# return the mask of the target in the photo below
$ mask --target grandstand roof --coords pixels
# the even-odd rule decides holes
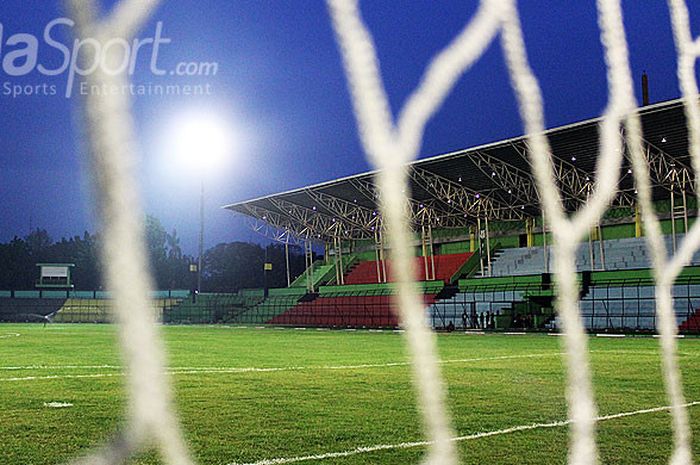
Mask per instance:
[[[528,144],[526,135],[416,161],[408,165],[414,225],[429,224],[435,227],[458,227],[473,224],[479,217],[500,220],[519,220],[540,215],[537,190],[527,156]],[[223,208],[248,216],[255,230],[279,240],[285,240],[290,237],[329,241],[336,237],[347,239],[363,239],[373,237],[381,222],[374,181],[377,172],[373,171],[229,205]],[[639,110],[656,199],[667,198],[672,188],[679,192],[683,183],[687,192],[694,192],[688,150],[686,120],[682,100],[674,100],[644,107]],[[598,127],[602,117],[546,130],[556,165],[556,173],[567,210],[573,211],[585,201],[589,190],[593,187],[599,142]],[[632,206],[635,198],[629,160],[625,156],[620,177],[620,193],[614,202],[615,206]]]

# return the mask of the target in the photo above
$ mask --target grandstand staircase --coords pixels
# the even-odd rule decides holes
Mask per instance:
[[[395,284],[391,283],[377,283],[377,261],[350,262],[345,269],[344,285],[334,285],[332,280],[318,287],[317,292],[298,295],[296,301],[286,301],[284,306],[275,304],[270,297],[259,308],[251,310],[250,315],[268,315],[263,323],[285,325],[339,327],[394,328],[399,325],[393,296]],[[423,302],[426,307],[432,305],[438,299],[450,299],[460,291],[455,276],[460,276],[472,255],[470,253],[437,255],[433,258],[435,267],[435,280],[425,280],[424,257],[415,257],[415,265],[421,277],[419,283],[423,292]],[[391,261],[386,260],[387,274],[390,274]]]
[[[444,286],[441,291],[434,297],[436,301],[452,299],[455,295],[459,293],[459,285],[455,284],[449,284]]]
[[[163,315],[163,321],[166,323],[183,324],[207,324],[221,322],[227,322],[235,319],[237,315],[246,312],[249,305],[260,300],[259,298],[245,296],[241,296],[234,294],[215,294],[201,293],[194,299],[189,298],[180,300],[176,304],[171,306]]]
[[[358,266],[360,262],[356,261],[355,261],[349,265],[345,270],[345,278],[351,274],[353,273],[353,272]]]
[[[220,316],[220,321],[225,323],[229,323],[238,321],[244,315],[249,311],[249,307],[238,307],[229,309],[226,313]]]
[[[497,261],[504,251],[501,247],[500,243],[496,243],[491,249],[490,258],[490,262],[484,264],[484,273],[481,272],[479,261],[479,252],[474,252],[474,257],[476,260],[475,265],[472,271],[471,276],[464,276],[467,277],[481,277],[488,276],[487,271],[489,265],[493,266],[493,264]]]
[[[312,275],[311,279],[315,290],[319,286],[331,280],[333,274],[334,266],[331,264],[324,264],[319,260],[312,265]],[[307,279],[306,272],[304,272],[294,280],[290,286],[290,288],[306,288],[307,284]]]
[[[315,293],[308,293],[304,295],[299,298],[298,303],[312,302],[318,298],[319,297],[319,293],[317,292]]]

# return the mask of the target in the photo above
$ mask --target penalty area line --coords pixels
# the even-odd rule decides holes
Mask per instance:
[[[293,463],[339,458],[380,451],[405,449],[428,446],[434,443],[431,441],[416,441],[391,444],[381,444],[369,446],[361,446],[351,450],[332,452],[301,456],[281,458],[264,459],[254,462],[243,463],[239,462],[232,462],[227,465],[283,465]],[[538,423],[515,426],[498,430],[454,437],[450,440],[454,442],[460,442],[539,429],[549,429],[571,425],[572,420],[560,420],[546,423]],[[595,419],[599,422],[646,414],[663,412],[671,410],[672,406],[664,406],[601,416]],[[700,401],[684,403],[681,407],[685,408],[700,405]]]

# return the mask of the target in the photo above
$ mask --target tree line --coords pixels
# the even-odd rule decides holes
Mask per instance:
[[[100,263],[100,235],[86,232],[82,235],[54,241],[45,229],[37,229],[24,237],[15,237],[7,243],[0,243],[0,290],[27,290],[34,289],[38,274],[37,263],[73,263],[72,277],[76,290],[99,290],[103,288]],[[202,292],[234,292],[244,288],[287,287],[285,248],[283,244],[264,245],[242,242],[221,243],[205,251],[203,258]],[[146,219],[146,242],[155,288],[160,289],[193,289],[196,285],[196,273],[190,272],[190,265],[195,264],[197,258],[183,253],[177,231],[168,232],[157,218],[149,215]],[[292,279],[303,273],[305,260],[301,248],[289,245],[290,270]],[[265,262],[272,263],[272,270],[264,273]]]

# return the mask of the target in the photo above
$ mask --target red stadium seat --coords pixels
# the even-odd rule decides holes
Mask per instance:
[[[398,319],[392,299],[390,295],[374,296],[352,296],[320,297],[311,302],[300,303],[291,309],[275,317],[267,323],[271,324],[306,326],[338,327],[380,328],[398,328]],[[427,306],[435,302],[435,294],[424,295],[424,304]]]
[[[437,255],[432,259],[427,257],[429,271],[432,267],[432,260],[434,260],[435,272],[435,279],[447,282],[472,255],[472,253],[463,253],[461,254]],[[345,284],[372,284],[378,282],[377,275],[377,261],[364,261],[356,265],[345,277]],[[414,265],[418,273],[418,280],[423,281],[427,280],[426,275],[425,262],[423,257],[415,257]],[[386,260],[386,269],[391,282],[391,260]]]

